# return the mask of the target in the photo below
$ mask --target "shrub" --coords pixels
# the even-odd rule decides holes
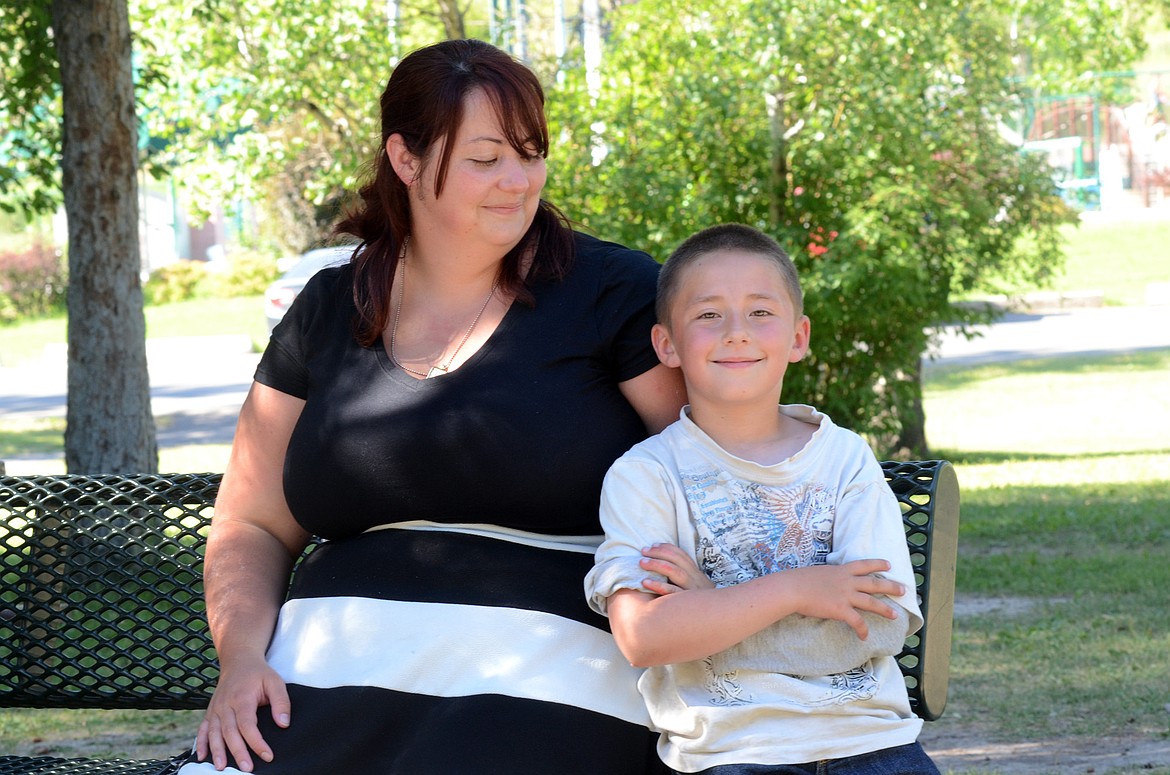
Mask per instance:
[[[66,308],[67,270],[60,251],[51,246],[39,242],[23,250],[0,252],[0,321],[9,322],[22,317],[43,316]]]
[[[156,305],[188,300],[196,296],[200,286],[208,274],[204,264],[198,261],[180,260],[153,271],[143,288],[147,303]]]
[[[212,294],[217,297],[230,297],[260,295],[279,274],[275,256],[261,251],[241,249],[228,254],[226,271],[214,274],[212,280]]]

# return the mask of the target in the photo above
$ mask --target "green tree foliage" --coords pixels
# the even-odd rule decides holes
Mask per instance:
[[[50,30],[49,7],[47,3],[18,0],[0,0],[0,209],[9,212],[20,212],[29,217],[54,210],[61,202],[59,158],[61,137],[59,71]]]
[[[1017,109],[1020,42],[1011,38],[1011,7],[999,2],[877,2],[873,0],[740,0],[719,5],[678,0],[647,0],[613,14],[601,89],[591,95],[582,78],[571,72],[550,103],[560,143],[550,195],[597,232],[648,250],[660,257],[697,228],[720,222],[744,222],[766,230],[790,250],[802,271],[813,328],[812,354],[786,381],[786,399],[815,403],[846,425],[868,434],[883,451],[925,452],[918,371],[930,327],[949,320],[976,322],[981,313],[951,307],[952,296],[1010,277],[1040,281],[1059,266],[1061,256],[1056,227],[1070,216],[1054,195],[1048,172],[1004,139],[1003,123]],[[1065,2],[1061,19],[1078,28],[1082,18]],[[1097,57],[1122,57],[1130,49],[1114,46]],[[1033,38],[1028,45],[1041,50],[1046,41]]]
[[[1070,2],[1066,0],[1029,0],[1009,7],[1014,11],[1009,16],[1017,73],[1026,88],[1036,92],[1056,93],[1087,90],[1093,72],[1124,69],[1139,58],[1144,48],[1144,33],[1147,21],[1153,14],[1170,12],[1170,3],[1165,0],[1109,0],[1102,2]]]
[[[320,237],[319,222],[330,220],[340,194],[355,187],[360,165],[379,143],[376,109],[379,94],[393,60],[384,5],[349,0],[330,3],[275,0],[247,4],[214,0],[191,4],[160,0],[138,0],[139,35],[147,44],[144,62],[166,76],[143,93],[155,162],[180,178],[189,209],[196,213],[212,213],[216,206],[239,199],[272,203],[269,214],[281,222],[277,232],[294,250]]]
[[[1003,138],[1033,90],[1076,91],[1085,71],[1122,68],[1138,50],[1145,13],[1169,0],[890,0],[643,0],[609,12],[601,88],[591,90],[582,68],[569,62],[558,73],[543,59],[535,63],[551,84],[549,109],[558,137],[548,195],[600,234],[664,255],[688,233],[717,221],[740,221],[760,226],[790,248],[804,274],[814,326],[813,355],[789,379],[788,398],[816,403],[881,444],[923,450],[917,369],[929,326],[948,319],[975,320],[975,312],[951,309],[952,295],[1011,279],[1041,280],[1060,264],[1055,226],[1066,217],[1039,162],[1022,157]],[[191,204],[208,211],[241,197],[271,203],[268,219],[289,249],[303,248],[323,235],[341,197],[354,189],[379,142],[376,100],[397,55],[455,30],[487,37],[486,4],[344,0],[197,0],[129,0],[145,169],[172,175]],[[0,206],[44,210],[59,202],[60,90],[46,1],[0,0],[0,118]],[[533,19],[550,16],[534,4]]]
[[[444,28],[465,29],[465,11],[457,4],[415,0],[414,4],[372,3],[362,0],[272,0],[242,4],[233,0],[206,0],[192,4],[163,0],[137,0],[135,16],[146,53],[142,66],[169,76],[142,90],[155,161],[180,180],[190,210],[207,214],[220,204],[241,198],[265,205],[266,217],[277,225],[272,235],[292,250],[304,249],[326,236],[344,196],[355,189],[380,143],[379,96],[395,62],[406,50],[444,37]]]

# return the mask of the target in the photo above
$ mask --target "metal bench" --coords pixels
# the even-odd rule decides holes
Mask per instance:
[[[192,709],[205,708],[215,685],[218,669],[206,624],[202,594],[202,555],[221,474],[0,476],[0,707],[55,708]],[[908,641],[899,658],[915,713],[928,720],[939,718],[946,701],[949,665],[958,522],[958,486],[953,469],[946,461],[883,463],[889,484],[900,501],[926,626]],[[157,775],[170,769],[169,760],[133,761],[0,755],[0,775]]]

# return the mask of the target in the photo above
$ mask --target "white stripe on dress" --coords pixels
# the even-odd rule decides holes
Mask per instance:
[[[648,727],[649,717],[635,686],[642,671],[627,664],[609,633],[582,623],[539,611],[457,604],[390,601],[356,597],[290,599],[282,608],[268,662],[289,682],[312,687],[369,686],[442,697],[494,694],[568,704]]]
[[[423,520],[412,520],[379,525],[368,529],[363,533],[370,533],[393,529],[458,533],[502,540],[538,548],[589,554],[593,554],[604,539],[604,535],[551,535],[530,532],[483,523],[440,523]]]

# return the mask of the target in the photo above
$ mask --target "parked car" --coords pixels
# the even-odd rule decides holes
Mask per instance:
[[[342,245],[311,250],[303,254],[296,263],[285,272],[266,289],[264,303],[269,333],[280,322],[289,307],[312,276],[322,269],[347,263],[350,259],[354,249],[352,245]]]

